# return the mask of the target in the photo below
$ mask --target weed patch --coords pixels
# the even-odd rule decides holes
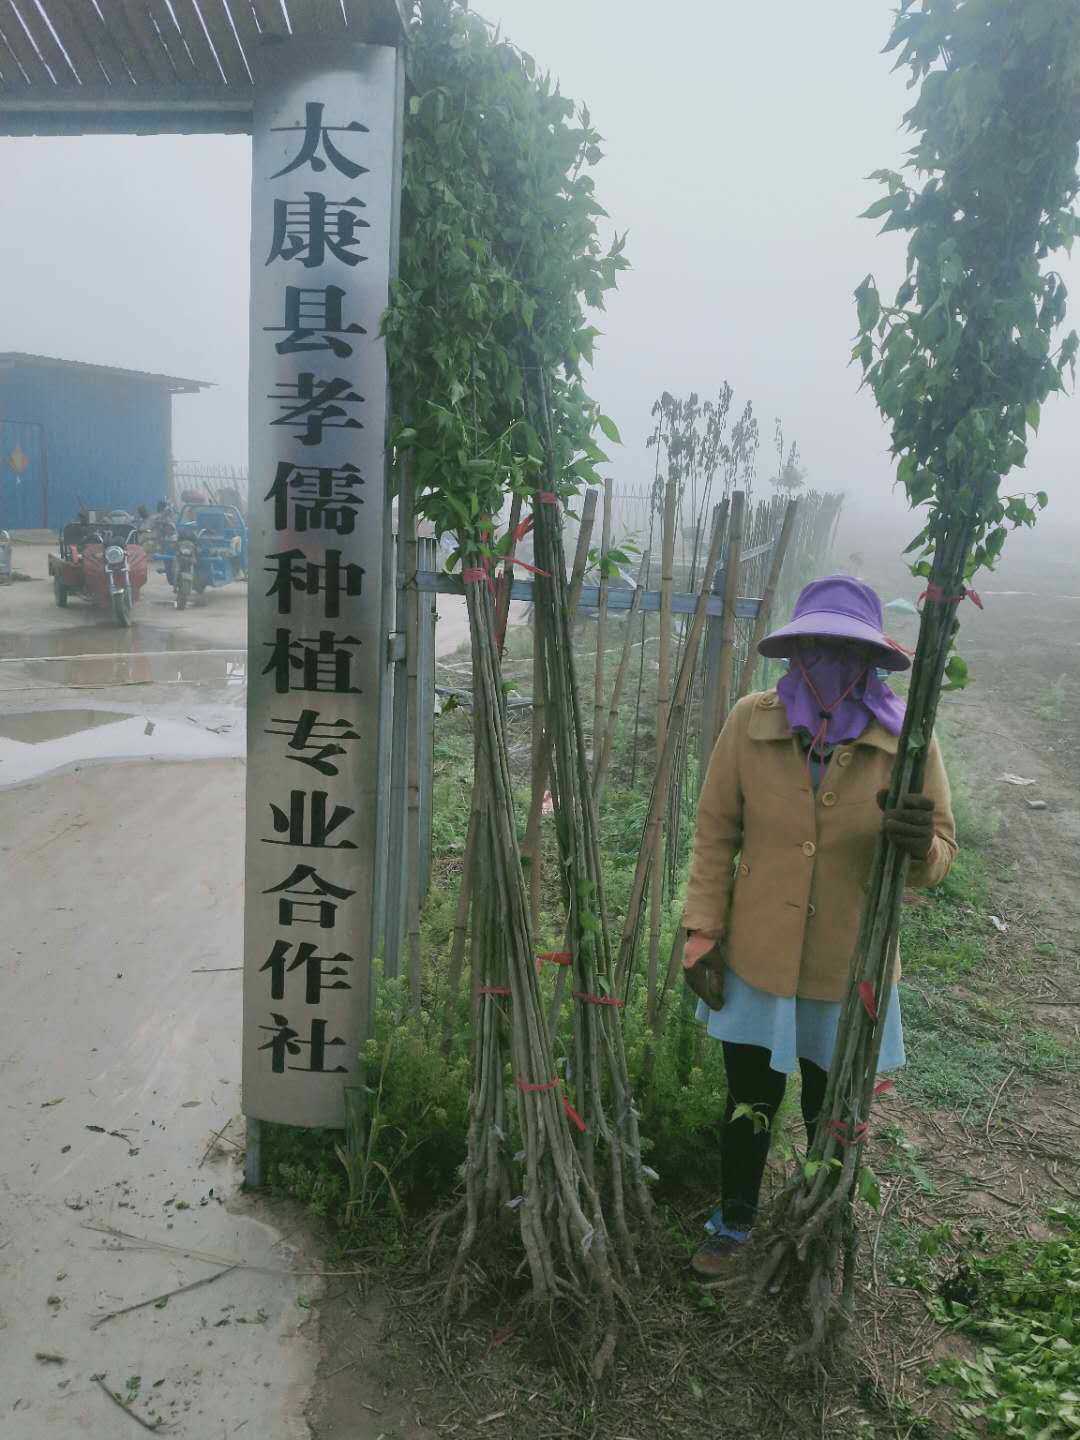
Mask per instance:
[[[1018,1440],[1072,1440],[1080,1431],[1080,1215],[1061,1210],[1051,1213],[1060,1235],[1044,1242],[1022,1241],[964,1264],[965,1303],[939,1299],[931,1303],[940,1321],[974,1338],[980,1345],[973,1359],[951,1359],[938,1366],[930,1377],[953,1388],[960,1398],[957,1436],[965,1438],[986,1434]]]

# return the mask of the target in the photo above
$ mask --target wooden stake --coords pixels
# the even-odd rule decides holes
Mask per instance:
[[[611,547],[613,488],[611,478],[604,480],[604,498],[600,566],[599,597],[596,631],[596,658],[594,682],[594,712],[592,732],[592,760],[594,777],[599,763],[604,733],[605,702],[604,691],[605,653],[609,579],[607,573],[608,563],[607,558]]]
[[[707,611],[708,601],[722,541],[722,528],[716,524],[704,569],[696,606],[679,670],[669,716],[663,754],[653,786],[621,940],[616,976],[618,989],[625,991],[637,936],[646,884],[654,857],[651,841],[655,838],[657,819],[664,812],[660,803],[663,787],[670,772],[678,737],[685,720],[688,697]]]
[[[758,658],[758,646],[769,626],[773,604],[783,565],[789,546],[800,501],[796,497],[787,502],[780,534],[772,554],[768,579],[761,598],[760,606],[751,637],[748,651],[738,683],[737,698],[749,692]]]
[[[671,767],[661,776],[671,700],[671,641],[673,574],[676,505],[679,485],[669,469],[665,493],[662,541],[659,652],[656,716],[656,764],[660,793],[654,827],[650,909],[650,935],[648,968],[647,1020],[655,1023],[658,1000],[658,972],[663,899],[664,818],[666,814]]]
[[[647,551],[642,558],[637,578],[637,583],[625,622],[622,653],[610,699],[607,722],[598,764],[594,763],[593,787],[594,801],[599,810],[612,753],[618,724],[619,708],[632,654],[635,630],[634,621],[640,609],[650,567],[650,558]]]
[[[724,610],[722,621],[722,639],[715,691],[711,713],[702,716],[708,742],[702,749],[703,765],[707,763],[730,707],[734,665],[734,650],[736,627],[736,604],[739,586],[739,573],[745,512],[745,493],[736,490],[731,498],[729,533],[725,565]]]
[[[411,459],[407,458],[402,470],[402,485],[399,523],[406,526],[405,558],[407,712],[408,718],[407,745],[407,823],[404,856],[406,871],[406,949],[411,1009],[418,1015],[421,1007],[422,967],[420,940],[420,864],[419,655],[420,621],[419,593],[416,586],[418,554]]]

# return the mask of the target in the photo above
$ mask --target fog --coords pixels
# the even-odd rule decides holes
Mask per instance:
[[[629,231],[630,270],[604,316],[592,392],[620,426],[625,444],[611,452],[615,479],[641,484],[652,472],[644,444],[652,402],[661,391],[712,393],[727,379],[739,405],[751,399],[761,427],[760,481],[773,473],[773,417],[799,445],[812,485],[849,492],[849,520],[912,529],[892,491],[886,432],[848,360],[854,327],[853,287],[871,270],[887,289],[898,273],[900,243],[856,216],[878,193],[867,172],[901,163],[906,142],[898,121],[911,96],[880,50],[891,26],[892,0],[836,0],[825,8],[786,0],[755,6],[700,0],[669,7],[602,0],[488,0],[484,12],[561,79],[565,93],[587,102],[607,144],[595,180],[614,227]],[[243,138],[87,138],[0,141],[5,223],[0,229],[0,347],[206,379],[216,388],[175,402],[174,453],[181,460],[246,463],[249,142]],[[1080,518],[1073,459],[1080,433],[1080,410],[1071,396],[1050,402],[1025,483],[1050,492],[1057,517]],[[1080,260],[1061,266],[1080,304]]]

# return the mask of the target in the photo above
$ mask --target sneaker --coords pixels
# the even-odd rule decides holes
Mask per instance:
[[[716,1281],[725,1278],[728,1274],[731,1261],[740,1251],[747,1241],[730,1235],[717,1234],[707,1239],[692,1257],[691,1266],[695,1273],[704,1279]]]

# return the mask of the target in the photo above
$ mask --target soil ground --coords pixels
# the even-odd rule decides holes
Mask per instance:
[[[925,1297],[946,1263],[920,1259],[918,1237],[949,1223],[949,1265],[978,1226],[995,1237],[1044,1234],[1047,1206],[1080,1201],[1080,960],[1076,860],[1080,829],[1080,592],[1074,538],[1045,530],[1018,543],[983,591],[985,612],[964,604],[962,642],[975,683],[943,706],[943,724],[977,863],[971,892],[928,903],[926,927],[956,925],[970,940],[956,974],[909,969],[905,1001],[911,1064],[876,1121],[872,1160],[883,1181],[882,1211],[866,1216],[859,1321],[849,1365],[829,1384],[787,1382],[780,1371],[789,1317],[704,1298],[687,1280],[676,1241],[666,1240],[640,1296],[639,1325],[602,1394],[567,1386],[504,1312],[480,1311],[444,1328],[421,1281],[374,1250],[334,1259],[334,1269],[361,1271],[326,1282],[291,1272],[314,1269],[315,1224],[296,1209],[238,1195],[239,1122],[238,973],[191,973],[239,964],[242,761],[208,748],[197,765],[165,763],[188,753],[171,726],[199,735],[199,747],[241,747],[244,643],[242,586],[211,595],[207,608],[176,615],[161,581],[153,580],[131,633],[96,624],[89,611],[55,610],[42,579],[0,590],[0,782],[32,725],[61,710],[135,716],[166,742],[133,753],[134,736],[97,759],[145,759],[139,767],[91,766],[86,735],[0,794],[0,843],[5,847],[6,1043],[1,1049],[4,1213],[0,1225],[0,1400],[12,1436],[119,1436],[134,1428],[91,1378],[98,1374],[143,1417],[160,1414],[193,1440],[257,1431],[269,1440],[419,1440],[544,1434],[634,1440],[685,1433],[794,1437],[853,1432],[860,1418],[878,1435],[948,1436],[947,1397],[924,1380],[928,1363],[956,1342],[931,1319]],[[188,1246],[245,1259],[248,1269],[91,1330],[93,1317],[214,1273]],[[868,554],[848,566],[841,543],[837,566],[864,572],[887,599],[917,595],[896,559]],[[89,1219],[182,1250],[106,1248],[128,1244],[82,1228]],[[449,651],[464,632],[450,605],[440,600],[440,650]],[[45,550],[18,548],[16,567],[41,577]],[[894,619],[892,631],[911,644],[914,622]],[[684,1248],[703,1216],[688,1216]]]

